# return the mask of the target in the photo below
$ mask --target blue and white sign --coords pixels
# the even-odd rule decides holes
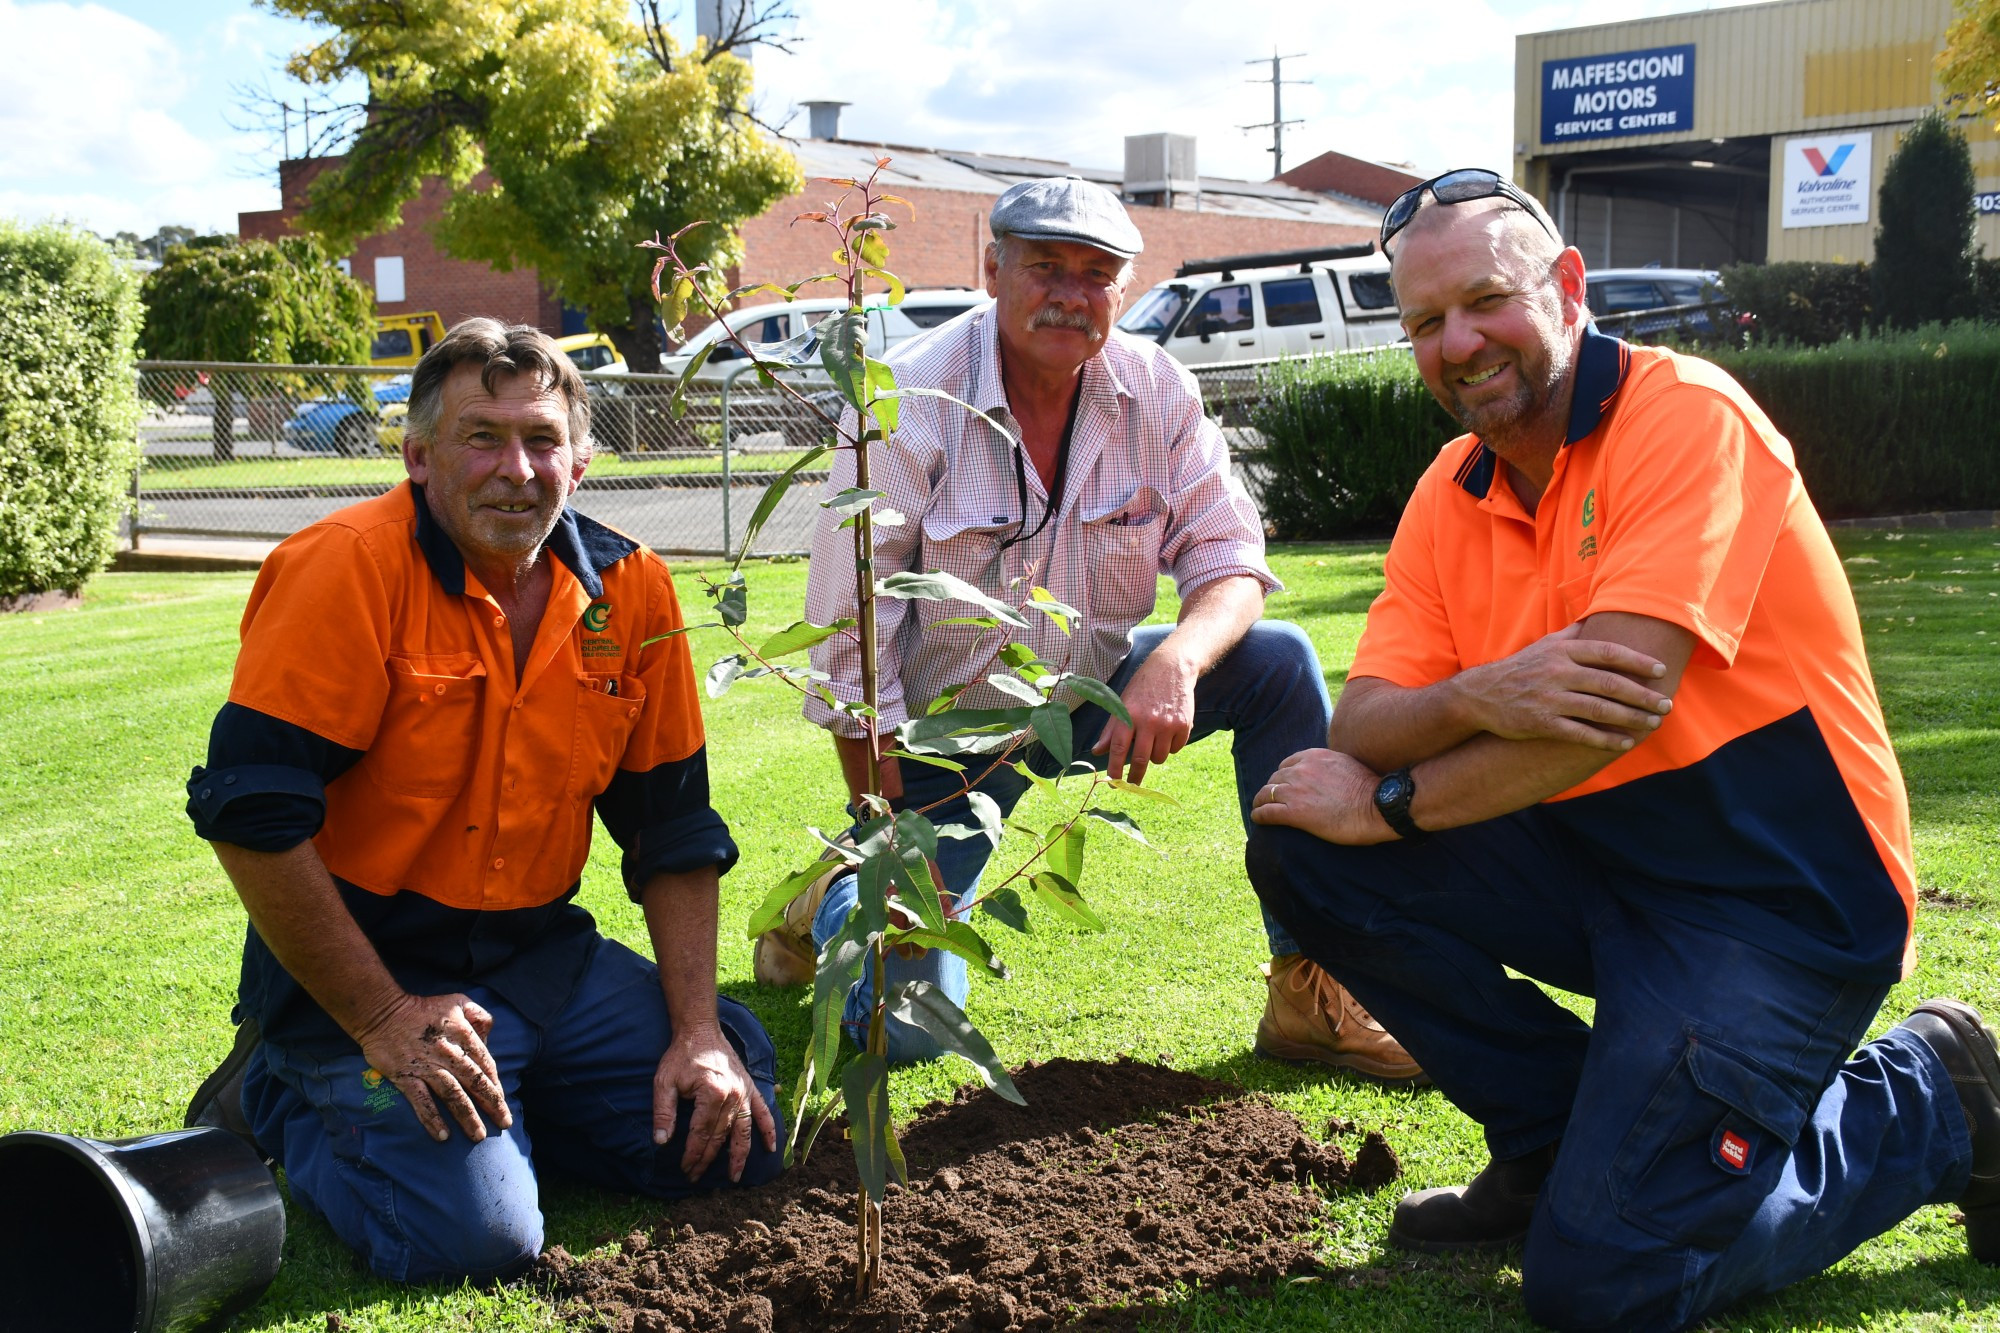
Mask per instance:
[[[1984,192],[1975,194],[1974,201],[1977,212],[1982,215],[2000,214],[2000,192]]]
[[[1543,61],[1541,87],[1541,142],[1560,143],[1586,139],[1685,132],[1693,130],[1695,47],[1690,44],[1601,55]]]
[[[1865,224],[1870,220],[1872,189],[1871,153],[1873,133],[1864,129],[1842,134],[1786,140],[1782,178],[1781,227],[1788,229],[1833,225]]]

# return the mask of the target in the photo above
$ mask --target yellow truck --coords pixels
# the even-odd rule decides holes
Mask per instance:
[[[429,347],[443,338],[446,331],[440,316],[435,310],[376,317],[374,338],[371,349],[371,364],[378,366],[413,367]]]

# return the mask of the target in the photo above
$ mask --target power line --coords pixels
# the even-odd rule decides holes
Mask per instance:
[[[1273,144],[1269,150],[1273,155],[1273,177],[1283,173],[1283,132],[1286,125],[1295,125],[1303,123],[1301,119],[1285,120],[1282,110],[1282,87],[1286,84],[1305,84],[1310,80],[1287,80],[1282,77],[1282,61],[1303,58],[1303,53],[1280,55],[1275,51],[1269,59],[1271,74],[1269,79],[1252,79],[1247,82],[1258,83],[1269,82],[1272,88],[1273,104],[1273,121],[1240,127],[1245,131],[1268,128],[1273,132]],[[1263,57],[1243,63],[1254,65],[1265,63]]]

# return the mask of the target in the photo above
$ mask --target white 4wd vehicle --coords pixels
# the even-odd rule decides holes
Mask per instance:
[[[844,298],[820,297],[746,307],[727,312],[721,321],[709,324],[663,360],[662,372],[679,376],[700,350],[721,340],[695,375],[695,383],[720,384],[747,358],[741,347],[723,337],[724,324],[742,340],[773,359],[792,360],[802,356],[809,367],[818,365],[816,345],[809,336],[814,327],[829,315],[848,308]],[[890,348],[974,308],[990,304],[990,297],[973,289],[911,290],[900,304],[889,307],[886,295],[872,294],[863,300],[869,315],[868,356],[879,358]],[[742,388],[755,388],[754,375],[747,372],[739,378]]]
[[[1397,342],[1403,337],[1386,261],[1365,243],[1329,249],[1236,256],[1185,263],[1172,278],[1141,295],[1118,323],[1122,331],[1158,341],[1185,364],[1244,361],[1351,349]]]

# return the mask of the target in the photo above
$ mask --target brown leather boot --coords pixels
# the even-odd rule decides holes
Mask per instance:
[[[1277,956],[1260,968],[1267,979],[1267,1002],[1256,1032],[1255,1051],[1269,1058],[1290,1061],[1311,1061],[1347,1069],[1389,1084],[1428,1084],[1429,1080],[1420,1067],[1384,1028],[1335,980],[1303,954]]]
[[[834,879],[849,869],[842,862],[830,861],[827,869],[787,905],[782,924],[758,936],[753,953],[753,974],[758,984],[782,988],[807,984],[815,978],[817,966],[817,953],[812,934],[813,919]]]
[[[1402,1249],[1434,1253],[1499,1250],[1525,1240],[1541,1188],[1553,1165],[1559,1144],[1551,1144],[1518,1158],[1490,1162],[1467,1186],[1434,1188],[1410,1194],[1398,1202],[1387,1239]]]
[[[1900,1025],[1930,1045],[1951,1077],[1972,1138],[1971,1174],[1966,1190],[1955,1200],[1963,1215],[1968,1247],[1973,1258],[1988,1265],[2000,1265],[2000,1045],[1975,1009],[1955,999],[1935,998],[1922,1004]]]

